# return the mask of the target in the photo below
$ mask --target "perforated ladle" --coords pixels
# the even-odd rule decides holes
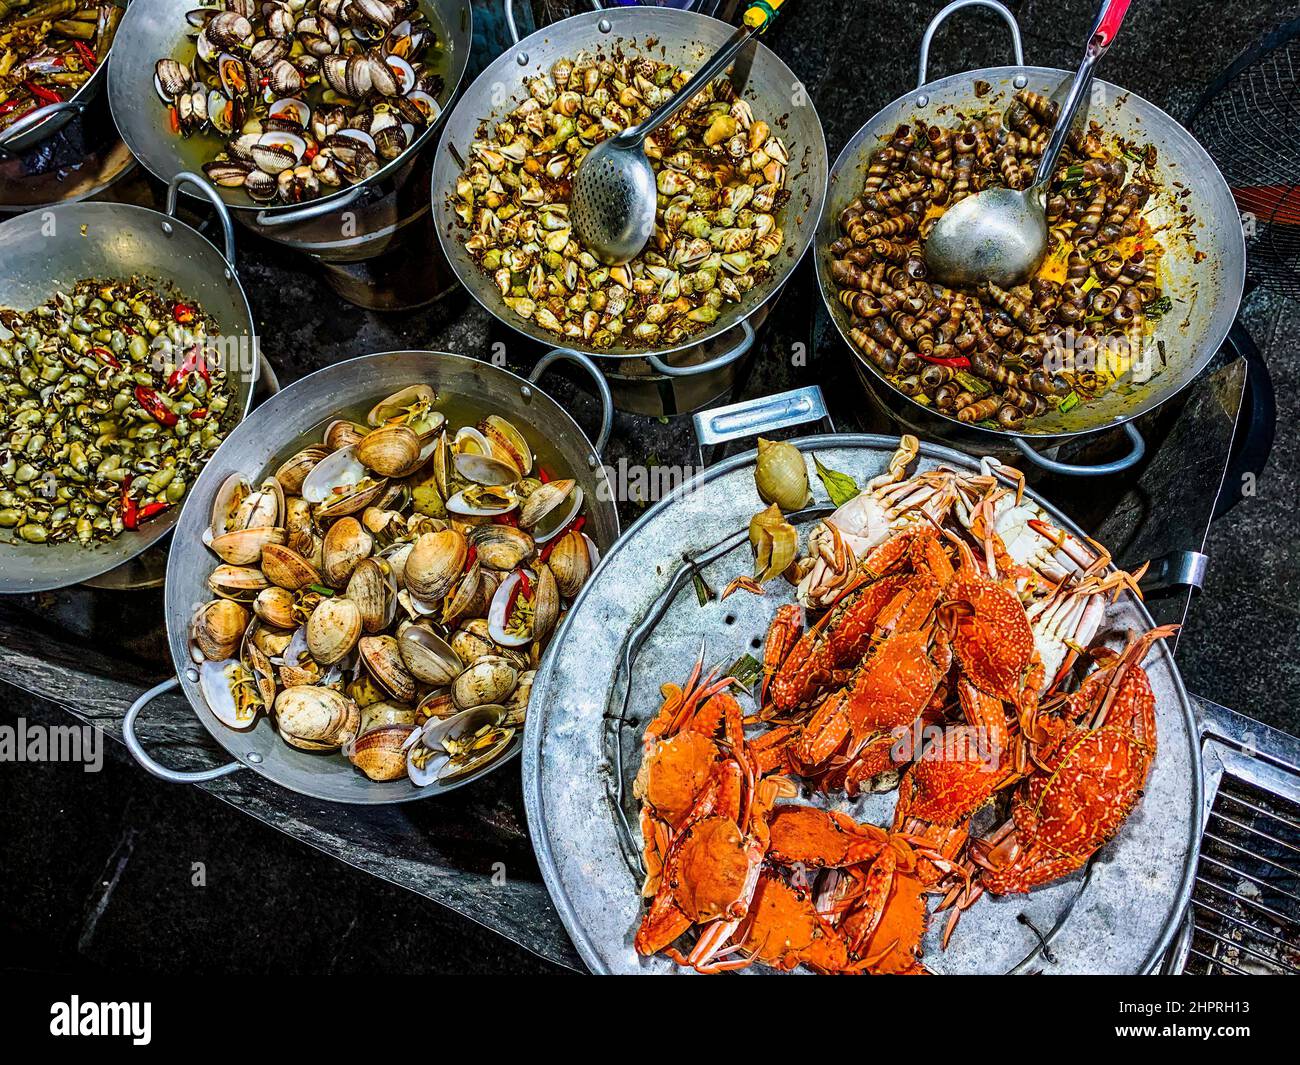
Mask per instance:
[[[925,255],[930,275],[947,285],[976,285],[987,281],[1004,288],[1024,281],[1036,270],[1046,254],[1048,235],[1046,212],[1047,192],[1058,158],[1079,107],[1088,96],[1096,64],[1107,51],[1119,29],[1129,5],[1129,0],[1105,0],[1094,22],[1084,56],[1037,169],[1033,184],[1023,191],[997,186],[967,197],[945,211],[926,240]]]
[[[679,91],[660,104],[644,121],[596,145],[584,158],[575,175],[569,207],[571,222],[582,245],[606,265],[623,265],[640,253],[654,232],[657,200],[656,176],[644,151],[644,140],[668,120],[727,67],[743,48],[769,26],[786,0],[755,0],[745,11],[742,25]]]

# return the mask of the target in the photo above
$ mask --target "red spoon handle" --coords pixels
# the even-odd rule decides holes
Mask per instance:
[[[1119,30],[1129,7],[1130,0],[1110,0],[1104,6],[1098,20],[1097,26],[1093,36],[1093,41],[1096,46],[1104,49],[1112,43]]]

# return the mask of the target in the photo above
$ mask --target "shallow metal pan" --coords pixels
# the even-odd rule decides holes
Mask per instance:
[[[1160,189],[1145,212],[1154,227],[1171,226],[1160,236],[1167,249],[1161,265],[1162,290],[1174,300],[1174,309],[1161,320],[1155,335],[1164,344],[1167,365],[1144,385],[1111,389],[1092,402],[1033,420],[1020,432],[971,426],[901,395],[849,339],[849,311],[837,300],[828,247],[839,235],[838,215],[861,191],[870,155],[897,126],[921,117],[937,123],[1003,106],[1022,87],[1058,97],[1074,77],[1069,71],[1024,65],[1018,27],[1010,10],[990,0],[957,0],[938,13],[928,26],[921,45],[918,87],[879,110],[850,140],[831,169],[827,201],[816,244],[816,265],[824,303],[843,339],[878,388],[920,424],[941,422],[987,439],[990,446],[1013,444],[1030,460],[1062,473],[1113,472],[1137,461],[1143,453],[1142,439],[1128,422],[1176,395],[1201,372],[1218,350],[1235,318],[1244,285],[1245,247],[1238,214],[1228,186],[1209,155],[1181,125],[1154,104],[1118,86],[1097,79],[1081,121],[1098,123],[1106,135],[1156,147],[1158,160],[1153,173]],[[979,69],[927,82],[928,48],[936,30],[949,15],[968,5],[997,10],[1012,31],[1016,65]],[[1103,467],[1062,467],[1041,458],[1029,443],[1051,443],[1124,425],[1133,443],[1128,457]]]
[[[212,597],[205,586],[216,559],[201,541],[218,487],[234,472],[253,477],[282,455],[305,431],[347,408],[365,406],[412,383],[425,382],[440,392],[466,397],[518,421],[532,437],[558,450],[587,495],[588,533],[604,552],[620,533],[613,493],[599,455],[609,432],[612,409],[606,389],[601,428],[594,446],[568,413],[535,383],[557,358],[576,362],[600,383],[599,371],[584,357],[556,351],[540,359],[528,380],[479,360],[444,352],[398,351],[360,357],[324,368],[288,386],[256,410],[222,444],[192,488],[173,537],[165,588],[165,606],[169,645],[178,676],[144,693],[129,710],[123,725],[128,748],[147,771],[172,782],[196,782],[226,775],[245,767],[293,791],[327,801],[369,805],[405,802],[446,793],[500,767],[520,750],[522,739],[517,736],[512,748],[483,771],[450,784],[417,788],[406,779],[382,783],[370,781],[337,753],[320,755],[287,746],[265,715],[250,731],[235,731],[220,723],[210,711],[199,687],[190,648],[189,625],[194,606]],[[147,755],[135,734],[135,719],[154,697],[179,685],[200,721],[235,761],[197,774],[169,770]]]
[[[234,392],[227,417],[231,428],[248,412],[259,370],[253,315],[235,273],[233,228],[220,200],[212,197],[222,221],[225,255],[197,231],[174,217],[178,188],[188,183],[203,191],[211,188],[196,175],[183,173],[174,177],[168,192],[166,214],[134,205],[90,202],[74,203],[18,216],[0,224],[0,305],[27,311],[84,277],[125,278],[136,275],[168,285],[199,304],[218,323],[224,350],[238,352],[238,358],[226,360],[226,370]],[[33,545],[0,537],[0,593],[27,593],[72,585],[96,577],[138,555],[170,530],[176,521],[179,508],[174,508],[107,543],[83,544]]]
[[[756,645],[785,594],[737,595],[700,607],[684,559],[707,555],[702,576],[716,589],[751,568],[746,532],[750,517],[761,505],[753,486],[753,451],[721,462],[653,506],[606,555],[571,610],[533,687],[536,711],[527,720],[524,756],[524,794],[530,832],[545,882],[569,933],[586,964],[598,973],[679,973],[664,957],[639,958],[631,941],[641,917],[638,816],[632,783],[639,765],[641,730],[659,706],[659,684],[682,681],[706,636],[708,661],[715,665],[760,652]],[[1168,647],[1160,643],[1145,662],[1156,695],[1158,749],[1142,804],[1086,870],[1024,896],[983,899],[965,914],[948,950],[939,949],[943,920],[931,921],[924,963],[937,972],[1145,973],[1153,968],[1169,945],[1191,889],[1200,824],[1201,784],[1198,736],[1188,698]],[[862,482],[884,471],[898,438],[845,433],[794,440],[797,446]],[[707,412],[707,438],[711,443],[765,430],[756,423],[781,409],[781,396]],[[1126,631],[1150,629],[1153,623],[1140,601],[1127,594],[1109,606],[1101,631],[1110,646],[1121,645]],[[923,443],[917,468],[978,468],[977,460],[948,448]],[[892,793],[836,805],[879,824],[888,821],[896,794]],[[1060,527],[1080,532],[1062,513],[1035,496]],[[792,396],[781,425],[805,421]],[[726,539],[732,550],[711,550]]]

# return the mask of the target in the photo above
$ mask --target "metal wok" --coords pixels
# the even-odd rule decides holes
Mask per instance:
[[[54,135],[75,117],[83,113],[98,96],[104,87],[109,59],[116,45],[116,36],[109,50],[87,79],[70,98],[35,108],[0,133],[0,160],[16,155]],[[121,6],[128,4],[131,0],[122,0]]]
[[[426,382],[439,392],[462,398],[504,414],[522,426],[539,455],[555,452],[586,492],[588,521],[586,529],[603,553],[620,534],[614,496],[599,456],[611,426],[612,407],[605,389],[601,428],[594,446],[568,413],[534,383],[556,359],[577,362],[601,385],[600,373],[585,356],[555,351],[539,360],[529,379],[472,358],[443,352],[401,351],[364,356],[330,366],[293,383],[261,406],[223,442],[193,487],[177,526],[169,558],[164,597],[170,650],[178,676],[141,695],[123,721],[127,746],[146,770],[172,783],[210,780],[246,767],[291,790],[326,801],[371,805],[411,801],[451,790],[501,766],[521,749],[522,731],[506,753],[481,770],[453,783],[417,788],[406,779],[383,783],[370,781],[340,755],[310,753],[288,746],[265,715],[248,731],[233,731],[215,718],[203,697],[191,652],[189,630],[194,605],[212,597],[205,582],[217,561],[201,540],[218,487],[234,472],[253,478],[282,458],[303,433],[350,408],[364,408],[407,385]],[[211,735],[236,760],[211,770],[195,773],[172,771],[150,758],[135,735],[135,718],[155,696],[179,686]]]
[[[133,154],[157,177],[166,182],[179,170],[197,170],[205,160],[197,141],[184,139],[169,130],[167,111],[154,90],[154,67],[159,58],[193,54],[185,13],[194,6],[193,0],[134,0],[123,19],[108,81],[109,100],[115,123]],[[386,195],[403,178],[422,149],[431,143],[440,122],[435,120],[403,153],[365,180],[322,196],[306,205],[260,205],[241,189],[221,188],[217,190],[238,221],[282,242],[305,239],[303,226],[346,209],[354,211]],[[471,35],[470,5],[461,0],[420,0],[420,7],[430,19],[445,49],[444,88],[437,101],[444,110],[455,96],[468,61]],[[339,225],[334,221],[327,227],[328,235],[311,237],[313,241],[341,239]]]
[[[1145,214],[1167,246],[1161,265],[1162,290],[1174,300],[1174,309],[1162,319],[1154,336],[1163,344],[1167,364],[1145,383],[1112,388],[1093,401],[1035,419],[1018,432],[969,426],[899,393],[849,339],[849,311],[837,300],[828,247],[839,235],[837,217],[861,190],[870,155],[897,126],[921,117],[936,123],[951,122],[957,115],[1002,108],[1021,87],[1051,96],[1067,89],[1073,75],[1062,70],[1024,65],[1018,27],[1010,10],[992,0],[957,0],[938,13],[928,26],[921,43],[918,88],[882,108],[851,139],[831,169],[826,210],[818,231],[816,262],[821,290],[829,315],[883,401],[921,431],[953,438],[979,450],[1013,443],[1030,461],[1061,473],[1110,473],[1133,464],[1141,457],[1145,445],[1131,420],[1172,398],[1198,375],[1218,350],[1235,318],[1244,283],[1245,247],[1237,210],[1226,182],[1207,153],[1183,127],[1155,105],[1118,86],[1096,80],[1082,121],[1098,123],[1105,135],[1157,147],[1158,160],[1152,172],[1158,188]],[[992,8],[1007,22],[1012,34],[1016,65],[980,69],[926,82],[929,45],[940,24],[956,10],[972,5]],[[1133,445],[1127,457],[1101,466],[1069,466],[1046,459],[1031,447],[1026,437],[1048,443],[1121,426],[1127,431]]]
[[[82,202],[29,213],[0,224],[0,305],[27,311],[83,278],[141,277],[167,283],[201,306],[219,325],[226,366],[234,391],[227,415],[230,428],[247,414],[260,369],[252,313],[235,273],[233,227],[221,201],[212,196],[223,226],[225,256],[198,232],[174,217],[178,188],[187,183],[203,191],[211,188],[196,175],[179,173],[168,190],[166,214],[134,205]],[[162,537],[176,523],[176,507],[133,530],[111,541],[87,546],[79,544],[33,545],[0,538],[0,593],[25,593],[57,588],[89,580],[128,561]]]
[[[557,336],[509,311],[493,281],[470,256],[464,245],[465,231],[453,209],[455,183],[481,123],[502,117],[528,95],[525,81],[549,70],[559,58],[616,50],[634,54],[643,51],[659,60],[694,69],[734,32],[729,24],[697,13],[668,9],[612,8],[576,15],[539,30],[497,58],[465,92],[446,122],[435,161],[431,192],[439,241],[459,280],[500,322],[549,346],[557,342]],[[827,157],[820,121],[811,102],[801,93],[798,78],[775,53],[760,42],[754,45],[751,65],[743,52],[733,74],[742,95],[753,103],[756,113],[783,116],[786,125],[780,131],[790,148],[789,199],[782,222],[788,247],[774,258],[774,276],[749,292],[741,303],[725,308],[715,323],[680,344],[656,351],[624,346],[597,349],[563,338],[563,343],[596,357],[604,369],[620,372],[639,361],[641,376],[676,377],[714,373],[737,362],[752,346],[753,328],[742,328],[782,287],[813,239],[825,196]],[[700,349],[728,332],[734,339],[728,351],[706,358]]]

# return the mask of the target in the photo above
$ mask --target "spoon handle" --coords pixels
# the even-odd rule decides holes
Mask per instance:
[[[670,118],[725,69],[751,39],[765,31],[775,18],[785,0],[754,0],[745,11],[742,24],[723,45],[692,77],[683,87],[662,103],[642,122],[618,135],[619,147],[626,148],[636,146]]]
[[[1050,181],[1058,158],[1080,106],[1088,96],[1096,64],[1106,52],[1116,36],[1128,9],[1130,0],[1104,0],[1094,22],[1085,53],[1039,165],[1031,191],[1042,194]]]

